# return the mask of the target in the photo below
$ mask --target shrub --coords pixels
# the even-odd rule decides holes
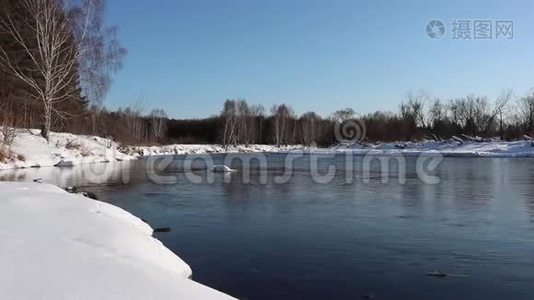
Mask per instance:
[[[65,144],[65,148],[69,150],[80,149],[81,145],[74,140],[67,140],[67,143]]]

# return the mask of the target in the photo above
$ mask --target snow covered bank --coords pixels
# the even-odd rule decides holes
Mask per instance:
[[[357,155],[403,155],[407,156],[428,155],[437,154],[450,157],[534,157],[534,147],[531,141],[515,141],[511,142],[501,141],[489,141],[485,142],[465,141],[461,142],[453,140],[439,142],[435,141],[389,143],[365,144],[344,145],[325,149],[317,149],[313,152],[326,152],[349,153]]]
[[[300,145],[288,146],[282,146],[279,148],[273,145],[259,145],[255,144],[249,145],[244,145],[230,146],[226,148],[220,145],[190,144],[173,144],[175,145],[153,146],[140,146],[126,147],[123,151],[129,155],[134,156],[145,156],[168,155],[199,154],[226,153],[238,153],[285,152],[293,150],[301,150],[304,148]]]
[[[18,129],[16,136],[11,149],[15,157],[20,156],[13,160],[5,162],[0,162],[0,169],[22,168],[52,166],[56,165],[69,166],[81,164],[98,163],[122,160],[134,159],[134,157],[125,154],[119,151],[119,145],[111,140],[93,136],[76,135],[68,133],[51,133],[49,142],[40,136],[40,130],[30,129]]]
[[[325,153],[352,153],[356,155],[399,155],[440,154],[446,156],[506,157],[534,157],[534,148],[531,141],[517,141],[513,142],[497,141],[465,141],[461,142],[453,139],[441,142],[433,141],[386,143],[359,143],[352,145],[344,145],[328,148],[307,148],[300,146],[284,146],[279,148],[273,145],[241,145],[225,148],[219,145],[204,145],[182,144],[158,146],[134,146],[122,147],[117,143],[108,139],[92,136],[76,135],[68,133],[51,133],[49,143],[39,135],[40,130],[19,129],[12,148],[13,154],[11,160],[0,162],[0,169],[25,168],[51,166],[61,166],[65,167],[83,164],[87,164],[131,160],[149,156],[168,155],[227,153],[254,153],[263,152],[286,153],[294,151],[305,151]]]
[[[2,299],[233,299],[226,295],[188,279],[192,272],[189,266],[157,240],[153,238],[150,226],[123,210],[115,206],[76,195],[67,193],[58,187],[47,184],[0,182],[0,237],[1,241],[0,252],[0,291]]]
[[[117,143],[109,139],[94,136],[76,135],[68,133],[50,133],[50,143],[40,136],[40,130],[30,129],[18,129],[16,137],[12,146],[13,157],[9,160],[0,162],[0,169],[29,168],[35,167],[58,166],[67,167],[84,164],[104,163],[116,161],[133,160],[141,157],[161,155],[197,154],[220,153],[274,152],[277,152],[303,148],[299,146],[290,146],[278,148],[271,145],[242,145],[225,148],[219,145],[176,145],[154,146],[136,146],[122,147]]]

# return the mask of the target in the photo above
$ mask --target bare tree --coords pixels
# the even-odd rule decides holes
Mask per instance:
[[[474,136],[483,132],[487,125],[491,120],[490,107],[486,97],[480,96],[468,95],[467,97],[458,99],[451,102],[450,110],[454,121],[467,132]]]
[[[344,108],[346,109],[337,110],[337,111],[333,113],[332,117],[334,122],[339,121],[343,122],[353,118],[354,117],[356,113],[355,112],[352,108]]]
[[[129,106],[125,109],[119,112],[119,114],[122,118],[125,129],[125,134],[128,135],[131,142],[138,143],[142,142],[147,136],[147,128],[142,116],[144,109],[144,98],[139,98],[134,104]]]
[[[430,121],[429,119],[430,115],[426,110],[426,108],[430,103],[431,96],[424,91],[420,91],[417,93],[409,92],[407,95],[407,104],[401,104],[401,109],[404,108],[405,112],[409,114],[414,118],[417,125],[423,128],[428,128]]]
[[[167,116],[166,112],[162,109],[153,109],[150,114],[149,116],[151,125],[152,133],[153,138],[157,141],[161,139],[164,135],[165,128],[165,124],[167,117]]]
[[[24,49],[24,54],[31,58],[32,66],[21,66],[16,61],[12,61],[4,48],[0,45],[0,66],[7,72],[24,82],[31,91],[30,95],[42,104],[43,110],[43,127],[42,134],[48,141],[53,113],[63,117],[68,113],[56,109],[58,104],[74,96],[78,87],[74,84],[77,79],[76,70],[78,59],[80,53],[78,48],[72,40],[69,21],[64,14],[62,0],[20,0],[20,4],[33,18],[24,20],[26,28],[31,29],[31,39],[22,34],[22,30],[16,23],[9,14],[3,14],[0,20],[0,29],[8,34],[18,45]],[[37,71],[38,77],[33,73]]]
[[[307,112],[301,116],[300,120],[301,128],[302,133],[301,134],[303,144],[308,146],[312,145],[317,144],[318,134],[320,124],[321,120],[320,116],[313,112]]]
[[[487,117],[485,128],[483,132],[487,134],[497,125],[499,128],[499,134],[502,140],[503,137],[504,115],[505,109],[512,97],[512,89],[503,90],[497,98],[493,104],[493,109],[492,107],[491,112]]]
[[[428,126],[432,126],[439,122],[444,120],[446,118],[447,112],[445,105],[444,105],[440,99],[436,98],[431,104],[428,114],[429,122]]]
[[[221,115],[224,120],[223,139],[222,143],[226,148],[229,144],[236,143],[237,128],[238,120],[238,111],[237,104],[235,100],[225,100],[224,107]]]
[[[532,90],[525,96],[520,98],[517,103],[518,111],[519,112],[517,117],[519,125],[522,127],[523,131],[527,133],[527,134],[531,134],[534,128],[534,90]]]
[[[251,122],[251,127],[254,131],[253,135],[253,139],[255,143],[261,143],[262,141],[263,124],[265,116],[264,117],[265,112],[265,108],[261,105],[253,105],[251,108],[252,115]]]
[[[68,10],[68,15],[72,28],[72,32],[80,50],[78,57],[79,82],[81,87],[82,95],[94,108],[88,111],[91,115],[93,134],[97,134],[98,114],[100,114],[103,98],[107,93],[111,85],[111,75],[119,70],[122,66],[122,62],[127,52],[119,43],[117,36],[118,27],[105,27],[103,23],[105,0],[81,0],[79,5],[73,6]]]
[[[250,120],[252,117],[252,113],[250,108],[248,104],[245,100],[239,100],[237,103],[237,142],[242,143],[248,145],[250,142],[252,133],[252,129],[250,126]]]
[[[273,115],[275,125],[274,131],[275,139],[277,147],[280,147],[281,144],[288,144],[289,132],[290,121],[293,116],[294,112],[290,107],[285,104],[278,105],[272,106],[271,112]]]
[[[81,50],[78,58],[78,62],[80,70],[80,83],[82,88],[83,96],[94,105],[100,106],[103,98],[111,86],[111,75],[122,67],[122,61],[128,51],[120,45],[117,37],[118,27],[105,27],[103,22],[105,4],[105,0],[81,0],[80,5],[74,6],[68,10],[68,16],[73,29],[73,34]]]
[[[109,86],[109,74],[120,66],[120,62],[125,53],[124,49],[119,46],[115,38],[115,30],[106,29],[102,26],[103,0],[81,0],[81,6],[74,6],[67,14],[64,0],[20,0],[17,4],[27,13],[28,19],[16,20],[8,13],[1,13],[0,18],[0,31],[8,35],[17,46],[23,50],[23,55],[29,58],[30,65],[21,63],[9,55],[5,45],[0,45],[0,67],[6,72],[18,79],[26,85],[29,96],[42,105],[42,136],[48,140],[54,116],[65,118],[71,115],[66,110],[60,108],[62,102],[80,96],[79,82],[84,88],[86,98],[90,100],[100,99]]]

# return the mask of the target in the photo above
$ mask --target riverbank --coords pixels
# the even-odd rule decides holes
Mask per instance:
[[[302,146],[286,146],[279,148],[272,145],[243,145],[224,147],[220,145],[195,145],[191,144],[183,145],[141,146],[122,146],[113,140],[94,136],[76,135],[69,133],[61,133],[51,132],[49,142],[40,136],[40,130],[32,129],[18,129],[17,134],[11,147],[11,155],[0,162],[0,169],[15,169],[57,166],[68,167],[76,165],[113,162],[117,161],[134,160],[144,157],[162,155],[196,154],[225,153],[277,152],[302,149]]]
[[[496,140],[478,141],[453,139],[441,141],[404,142],[390,143],[358,143],[342,145],[327,148],[305,147],[299,145],[278,147],[271,145],[244,145],[230,146],[226,148],[220,145],[205,145],[183,144],[155,146],[122,146],[112,140],[94,136],[78,135],[67,133],[51,133],[49,142],[42,138],[39,130],[31,129],[19,129],[16,137],[11,148],[11,154],[0,162],[0,169],[28,168],[54,166],[69,166],[139,159],[143,157],[163,155],[203,154],[222,153],[280,153],[303,152],[328,154],[337,153],[350,153],[356,155],[399,155],[414,156],[428,154],[437,154],[445,156],[476,157],[534,157],[534,148],[530,140],[509,142]]]
[[[326,149],[317,149],[312,151],[318,153],[350,153],[356,155],[379,155],[392,156],[397,155],[408,156],[431,155],[441,155],[447,157],[499,157],[503,158],[526,157],[534,157],[534,147],[532,141],[528,140],[520,141],[502,141],[498,140],[486,141],[459,141],[451,138],[450,140],[438,141],[429,140],[417,142],[377,143],[371,144],[361,143],[350,145],[342,145]]]
[[[33,183],[0,182],[2,197],[0,201],[0,236],[2,240],[2,248],[0,252],[0,287],[2,298],[11,299],[157,299],[234,299],[229,296],[190,280],[192,272],[189,266],[160,242],[152,237],[153,229],[138,218],[115,206],[69,193],[53,185]]]

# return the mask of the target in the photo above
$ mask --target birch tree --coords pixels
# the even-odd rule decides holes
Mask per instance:
[[[118,39],[118,27],[104,27],[103,22],[104,16],[105,0],[81,0],[79,5],[73,6],[67,12],[72,28],[72,32],[80,51],[78,57],[79,83],[81,87],[82,95],[92,106],[94,109],[90,110],[93,130],[93,134],[97,134],[97,119],[101,109],[103,100],[108,91],[111,86],[113,74],[122,68],[122,61],[127,53],[126,49],[121,46]]]
[[[288,144],[288,135],[289,131],[290,121],[293,115],[293,111],[290,107],[285,104],[278,105],[272,106],[271,113],[273,114],[274,122],[274,131],[275,139],[277,147],[280,147],[281,144]]]
[[[224,120],[223,139],[223,144],[226,148],[230,144],[234,143],[235,145],[236,139],[235,137],[237,133],[237,105],[235,100],[225,100],[224,107],[221,115]]]
[[[18,79],[26,86],[27,96],[39,103],[42,108],[42,136],[48,140],[54,115],[64,119],[70,116],[69,112],[60,108],[62,102],[80,96],[80,84],[84,87],[86,99],[99,99],[109,86],[109,72],[120,68],[120,61],[126,51],[119,46],[114,37],[114,31],[102,27],[102,17],[103,0],[81,0],[81,6],[73,6],[69,10],[64,0],[19,0],[16,4],[28,17],[16,20],[7,12],[0,13],[0,32],[8,36],[22,51],[22,55],[28,58],[29,63],[22,64],[10,54],[4,45],[0,45],[0,66],[3,71]]]
[[[153,138],[157,141],[161,139],[163,137],[165,129],[165,122],[167,118],[167,116],[166,112],[162,109],[156,109],[152,110],[149,116],[150,118],[150,122],[152,133]]]
[[[318,131],[321,119],[316,113],[312,112],[308,112],[304,114],[300,117],[302,144],[309,146],[317,143]]]
[[[77,78],[76,73],[78,50],[72,40],[69,23],[63,12],[63,3],[58,0],[20,0],[19,4],[26,10],[31,17],[23,21],[30,32],[31,36],[23,35],[21,29],[9,14],[3,14],[0,20],[0,30],[6,33],[20,46],[24,49],[24,54],[31,58],[32,66],[22,66],[10,58],[4,48],[0,46],[0,64],[5,71],[10,73],[27,85],[30,96],[41,103],[43,110],[42,122],[43,120],[42,136],[48,140],[54,112],[61,117],[68,113],[55,110],[58,104],[72,96],[77,90],[73,84]]]

